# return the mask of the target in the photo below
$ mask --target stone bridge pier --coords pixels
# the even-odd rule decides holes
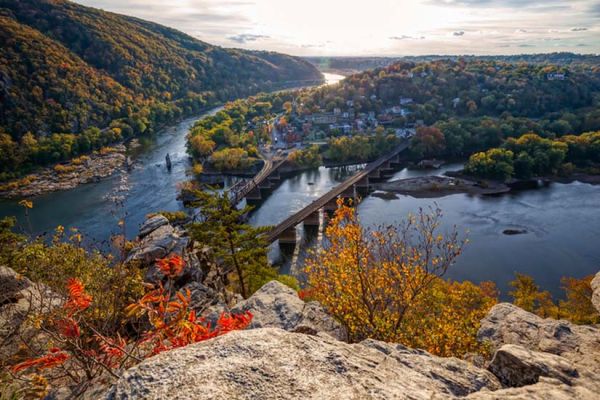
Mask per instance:
[[[279,244],[284,246],[288,245],[295,245],[297,240],[297,233],[296,226],[293,226],[288,228],[279,236],[278,241],[279,239]]]

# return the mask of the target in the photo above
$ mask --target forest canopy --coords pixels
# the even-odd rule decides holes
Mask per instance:
[[[173,29],[145,21],[79,5],[68,1],[32,0],[0,0],[0,40],[3,44],[0,54],[0,142],[2,153],[0,160],[0,180],[13,178],[37,165],[64,160],[103,146],[107,143],[153,132],[157,126],[225,101],[284,86],[299,79],[320,80],[322,75],[307,61],[276,53],[225,49],[205,43]],[[98,128],[91,134],[86,132]]]

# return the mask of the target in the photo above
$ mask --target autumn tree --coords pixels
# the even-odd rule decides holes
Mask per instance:
[[[320,166],[322,162],[322,158],[319,152],[319,148],[316,144],[311,146],[304,149],[295,150],[288,155],[288,161],[295,166],[301,168],[316,168]]]
[[[535,282],[532,277],[523,274],[517,273],[515,279],[509,283],[514,289],[509,293],[513,298],[513,303],[517,306],[527,311],[536,313],[544,317],[553,317],[557,318],[557,311],[552,302],[550,293],[545,291],[540,291],[539,287]]]
[[[92,381],[108,383],[108,378],[118,379],[123,371],[145,359],[158,353],[216,337],[237,329],[245,329],[252,320],[252,313],[232,314],[223,313],[212,323],[192,309],[191,291],[175,291],[173,282],[181,277],[186,264],[181,257],[174,255],[168,258],[157,260],[157,269],[167,281],[166,285],[159,283],[155,285],[147,284],[147,292],[132,301],[123,311],[123,318],[114,330],[107,330],[105,319],[100,317],[103,306],[97,304],[101,300],[91,295],[82,281],[76,278],[68,278],[64,297],[54,294],[44,310],[32,312],[21,322],[31,329],[43,332],[43,336],[27,340],[22,337],[24,351],[19,351],[9,362],[11,374],[23,385],[36,385],[45,391],[51,387],[68,386],[71,392],[69,398],[78,398],[89,386]]]
[[[415,136],[411,139],[411,150],[417,157],[427,157],[438,156],[444,153],[446,149],[445,137],[441,130],[436,127],[431,126],[429,127],[422,126],[417,128]]]
[[[598,311],[591,301],[593,295],[593,291],[590,283],[595,276],[591,275],[580,279],[569,277],[565,277],[561,279],[562,287],[565,292],[565,298],[559,302],[559,306],[562,316],[577,324],[595,324],[600,323],[600,315]]]
[[[514,167],[513,163],[514,159],[514,155],[512,151],[499,148],[494,148],[487,151],[473,154],[465,166],[465,173],[478,177],[495,179],[503,181],[510,179],[514,174]]]
[[[515,280],[510,283],[513,288],[510,294],[513,298],[513,303],[523,309],[536,314],[544,318],[566,319],[577,324],[594,324],[600,322],[600,315],[591,302],[593,292],[591,286],[591,282],[594,276],[587,276],[581,279],[566,277],[561,279],[562,287],[565,293],[565,298],[558,301],[554,300],[550,292],[541,290],[532,277],[522,274],[517,273]]]
[[[190,149],[193,155],[198,158],[204,159],[210,155],[214,151],[216,144],[215,142],[211,140],[206,138],[203,135],[199,134],[190,137],[189,142]]]
[[[326,231],[328,245],[307,259],[306,270],[310,292],[314,298],[320,302],[348,329],[351,342],[369,338],[402,343],[426,348],[438,354],[455,354],[479,348],[475,336],[480,320],[495,302],[495,291],[469,284],[451,283],[441,279],[460,254],[465,243],[454,229],[445,238],[440,232],[441,212],[438,208],[428,211],[420,210],[418,214],[410,216],[398,226],[386,226],[373,230],[362,227],[354,208],[340,204]]]

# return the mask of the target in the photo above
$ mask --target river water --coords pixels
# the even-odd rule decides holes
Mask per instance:
[[[600,214],[597,209],[600,198],[600,186],[574,183],[552,185],[543,188],[494,197],[480,197],[459,194],[436,199],[416,199],[409,196],[388,200],[370,196],[359,205],[359,214],[364,224],[369,225],[398,222],[419,208],[437,204],[444,212],[444,229],[455,225],[471,241],[448,276],[454,279],[491,280],[496,282],[505,295],[508,291],[507,284],[517,271],[532,275],[540,285],[556,294],[560,293],[560,277],[565,276],[582,277],[600,270]],[[52,231],[57,225],[79,228],[90,244],[106,249],[110,234],[121,232],[116,223],[124,217],[127,237],[134,237],[147,214],[159,210],[182,210],[182,204],[176,200],[177,184],[185,179],[189,165],[185,147],[185,136],[194,121],[219,110],[215,110],[183,121],[160,132],[155,140],[143,145],[135,159],[135,168],[129,173],[116,175],[98,183],[83,185],[72,190],[47,194],[33,199],[34,205],[27,220],[22,209],[15,201],[0,200],[0,216],[16,215],[20,229],[37,234]],[[252,214],[250,222],[256,225],[274,225],[320,196],[355,172],[360,166],[309,170],[285,180]],[[289,270],[291,256],[274,245],[269,256],[285,270]],[[391,179],[397,179],[423,175],[427,172],[402,170]],[[501,232],[508,228],[526,229],[528,234],[507,236]],[[308,235],[300,255],[300,260],[316,237]],[[165,168],[165,156],[169,152],[174,166],[170,172]],[[435,173],[458,169],[461,165],[449,165]],[[339,81],[340,75],[326,76],[329,84]],[[116,195],[122,197],[122,201],[116,202],[109,200]]]
[[[34,208],[29,212],[29,221],[25,218],[23,209],[16,201],[0,200],[0,217],[13,215],[17,217],[20,226],[24,231],[40,234],[51,231],[58,225],[62,225],[66,228],[77,227],[85,236],[88,244],[105,249],[110,235],[121,231],[117,224],[120,219],[124,219],[127,237],[132,238],[137,234],[139,226],[144,220],[147,214],[159,210],[167,210],[171,211],[183,209],[181,203],[176,200],[178,183],[185,180],[189,164],[186,148],[186,135],[190,128],[196,121],[221,109],[218,107],[208,112],[182,121],[176,125],[165,129],[158,133],[156,139],[143,144],[134,158],[134,169],[126,174],[116,174],[98,183],[82,185],[72,190],[50,193],[33,199]],[[165,162],[166,153],[170,154],[172,169],[168,172]],[[118,201],[110,200],[116,196],[123,198]]]
[[[569,184],[554,183],[546,187],[498,196],[474,196],[458,194],[435,199],[419,199],[398,194],[397,199],[388,200],[373,196],[365,198],[357,209],[363,225],[374,226],[401,222],[410,213],[416,214],[420,208],[438,207],[443,211],[442,232],[450,232],[455,225],[460,234],[469,241],[455,266],[451,268],[447,277],[458,280],[468,279],[477,282],[488,280],[496,282],[505,299],[510,291],[508,284],[514,277],[515,271],[533,276],[539,285],[557,295],[562,295],[560,280],[562,276],[582,277],[600,271],[600,215],[598,208],[600,197],[600,187],[576,182]],[[256,225],[266,225],[275,224],[294,212],[298,211],[345,179],[357,167],[331,168],[322,167],[318,170],[305,172],[283,182],[252,215],[251,222]],[[274,245],[269,255],[274,262],[282,265],[284,271],[289,271],[293,254]],[[303,240],[298,264],[301,265],[307,249],[313,248],[317,239],[315,233],[304,233],[301,226],[298,234]],[[405,169],[395,174],[391,179],[401,179],[432,174],[432,171],[418,171]],[[509,228],[525,229],[527,234],[510,236],[502,233]],[[460,163],[446,166],[433,173],[442,175],[445,171],[461,169]]]

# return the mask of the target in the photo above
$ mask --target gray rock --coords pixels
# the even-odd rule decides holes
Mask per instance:
[[[346,330],[325,311],[322,306],[315,302],[306,303],[300,299],[295,291],[287,286],[277,281],[270,281],[246,300],[239,303],[231,312],[236,313],[250,311],[254,316],[250,328],[275,327],[290,331],[296,330],[306,333],[324,332],[340,340],[345,340],[347,337]]]
[[[503,345],[495,354],[488,368],[495,376],[497,376],[503,385],[511,387],[519,387],[534,384],[538,382],[540,377],[545,377],[554,378],[570,386],[579,375],[573,364],[563,357],[552,354],[532,351],[518,345]]]
[[[153,265],[157,258],[161,258],[167,256],[175,247],[180,238],[173,227],[169,225],[164,225],[159,227],[147,235],[137,242],[135,247],[129,252],[126,262],[138,261],[142,263],[143,266]]]
[[[142,238],[154,231],[160,227],[169,224],[168,219],[162,215],[159,214],[147,219],[140,228],[138,238]]]
[[[44,285],[32,282],[9,268],[0,265],[0,359],[7,360],[19,350],[19,346],[26,340],[33,347],[43,348],[43,344],[49,339],[39,329],[35,329],[29,324],[23,323],[30,317],[37,314],[48,313],[61,304],[61,298]]]
[[[578,371],[579,377],[570,380],[574,385],[583,386],[600,394],[600,331],[600,327],[594,326],[575,325],[563,320],[545,319],[523,310],[511,304],[502,303],[493,307],[488,314],[482,321],[478,336],[479,340],[489,341],[494,349],[499,350],[505,345],[518,345],[533,352],[549,353],[567,360]],[[523,359],[531,361],[529,357]]]
[[[569,386],[564,384],[559,380],[541,377],[539,383],[518,388],[511,388],[494,391],[490,391],[485,389],[468,395],[463,399],[474,400],[569,400],[598,400],[598,393],[581,386]]]
[[[591,282],[591,286],[593,291],[592,298],[592,302],[595,308],[600,312],[600,272],[598,272]]]
[[[439,358],[424,352],[399,349],[383,343],[378,347],[373,343],[352,345],[338,341],[327,335],[314,336],[288,332],[274,327],[242,331],[235,331],[211,340],[160,354],[147,360],[125,372],[123,376],[111,389],[105,398],[113,400],[122,399],[272,399],[444,399],[462,395],[480,388],[497,389],[501,386],[492,374],[460,360]]]
[[[142,226],[138,239],[126,258],[126,262],[137,262],[141,268],[147,268],[145,278],[146,282],[158,282],[163,278],[157,269],[155,264],[157,259],[164,258],[175,254],[183,257],[186,262],[186,269],[184,273],[186,276],[186,282],[192,279],[201,280],[202,272],[198,265],[198,259],[193,254],[189,254],[187,250],[190,244],[190,239],[182,229],[171,226],[165,217],[160,215],[148,219]]]

